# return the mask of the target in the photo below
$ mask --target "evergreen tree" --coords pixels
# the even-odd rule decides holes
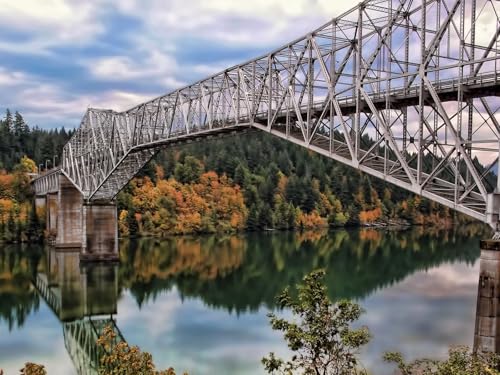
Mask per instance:
[[[129,208],[127,215],[127,223],[130,237],[134,237],[138,235],[139,233],[139,228],[138,223],[136,217],[136,212],[133,206]]]

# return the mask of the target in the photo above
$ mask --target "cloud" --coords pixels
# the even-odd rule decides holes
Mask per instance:
[[[99,1],[88,2],[84,1],[62,0],[48,0],[44,1],[30,0],[16,1],[0,0],[0,18],[2,22],[1,27],[8,30],[10,34],[15,34],[23,37],[13,43],[6,41],[0,41],[0,49],[5,49],[12,52],[27,53],[47,53],[51,47],[59,47],[63,45],[82,45],[91,42],[104,30],[104,25],[98,20],[100,6]]]
[[[306,33],[326,22],[354,5],[343,2],[299,0],[257,0],[249,2],[226,0],[213,0],[209,1],[197,0],[188,1],[170,0],[167,5],[165,1],[153,0],[142,1],[136,0],[130,0],[118,3],[118,10],[132,17],[137,17],[141,19],[150,34],[162,37],[167,40],[174,38],[185,38],[191,36],[234,45],[261,46],[277,46]]]
[[[78,125],[87,107],[108,108],[123,111],[145,101],[149,100],[157,95],[156,93],[140,93],[128,90],[111,89],[82,94],[77,92],[73,93],[64,86],[48,80],[42,77],[21,72],[12,71],[0,66],[0,100],[6,107],[18,110],[29,120],[34,119],[38,123],[43,125],[47,123],[59,126],[73,127]],[[31,125],[36,125],[30,121]]]

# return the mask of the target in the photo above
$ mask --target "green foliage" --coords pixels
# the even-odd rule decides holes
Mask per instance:
[[[99,375],[134,375],[138,374],[145,375],[175,375],[175,371],[171,368],[163,371],[156,370],[150,353],[143,352],[136,346],[131,347],[124,341],[117,342],[116,335],[111,327],[105,327],[103,333],[97,341],[97,345],[104,351],[100,361]]]
[[[464,216],[451,217],[443,207],[418,198],[407,192],[334,161],[311,152],[291,143],[263,133],[246,133],[238,136],[201,142],[194,145],[185,145],[177,150],[172,148],[159,154],[153,162],[163,168],[166,179],[173,177],[184,184],[199,180],[200,171],[216,171],[219,176],[225,175],[232,179],[232,183],[241,187],[248,214],[244,229],[252,231],[265,228],[282,230],[321,227],[325,225],[338,226],[394,222],[394,218],[401,223],[430,225],[449,226],[453,220],[465,222]],[[130,206],[121,207],[127,211]],[[365,144],[371,140],[364,139]]]
[[[136,237],[139,232],[139,228],[138,223],[136,217],[136,212],[133,206],[132,205],[128,211],[126,219],[129,231],[129,235],[132,237]]]
[[[500,365],[500,355],[492,353],[472,353],[468,347],[456,347],[450,349],[448,358],[442,361],[422,359],[409,363],[405,362],[401,354],[392,352],[384,355],[385,360],[396,364],[399,370],[402,375],[500,375],[499,367]]]
[[[290,309],[294,316],[294,320],[290,321],[277,317],[274,313],[269,314],[271,325],[274,330],[282,331],[289,347],[295,353],[290,361],[285,361],[277,357],[272,353],[262,361],[267,372],[271,374],[292,374],[297,371],[309,375],[331,374],[346,375],[356,373],[359,365],[356,354],[360,347],[368,343],[370,338],[367,328],[352,329],[351,324],[359,319],[362,309],[355,303],[346,300],[342,300],[334,304],[328,299],[327,289],[323,283],[325,274],[324,270],[317,270],[304,277],[302,284],[297,285],[297,297],[293,298],[288,288],[278,298],[278,304],[280,308]]]
[[[203,172],[203,166],[200,161],[192,156],[186,156],[183,163],[179,163],[176,165],[174,174],[177,181],[186,184],[197,182]]]

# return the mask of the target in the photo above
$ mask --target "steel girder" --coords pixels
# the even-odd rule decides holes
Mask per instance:
[[[203,80],[120,113],[108,110],[88,109],[79,128],[64,149],[61,170],[81,191],[87,200],[111,200],[160,148],[251,127],[276,135],[461,212],[496,226],[500,204],[496,190],[496,172],[500,147],[500,41],[500,0],[371,0],[364,2],[307,35],[263,56],[226,70]]]

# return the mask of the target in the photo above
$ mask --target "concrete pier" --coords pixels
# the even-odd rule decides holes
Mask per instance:
[[[485,240],[480,243],[481,252],[480,261],[480,270],[477,301],[476,319],[474,341],[474,352],[483,352],[500,353],[500,254],[500,241],[496,240]]]
[[[47,194],[48,209],[47,220],[47,230],[56,232],[55,247],[60,250],[72,251],[76,249],[80,249],[80,258],[85,261],[118,260],[117,208],[114,202],[95,203],[89,204],[85,202],[81,193],[64,175],[59,175],[59,190],[56,196]]]
[[[83,231],[82,219],[83,217],[82,213],[83,201],[82,195],[78,189],[64,176],[60,174],[59,179],[60,188],[58,195],[57,235],[56,240],[56,248],[64,248],[69,249],[82,247]]]
[[[57,232],[57,227],[58,205],[58,193],[48,193],[46,196],[46,228],[51,235],[55,235]]]
[[[45,218],[44,217],[40,217],[40,213],[42,213],[45,215],[47,203],[46,198],[46,196],[35,196],[35,202],[34,200],[36,213],[39,217],[39,219],[41,219],[45,220]]]
[[[94,203],[91,205],[83,204],[83,218],[82,218],[84,237],[82,244],[82,251],[81,256],[82,260],[99,260],[118,259],[118,253],[117,210],[116,204],[112,203]]]

